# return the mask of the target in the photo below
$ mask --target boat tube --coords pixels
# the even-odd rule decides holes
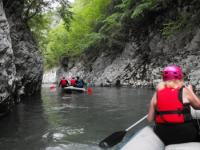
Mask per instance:
[[[200,150],[200,142],[192,142],[177,144],[173,144],[166,146],[164,144],[154,132],[151,126],[146,126],[135,134],[131,139],[120,148],[120,150]],[[194,119],[200,119],[200,110],[195,110],[193,108],[191,112]]]
[[[77,88],[79,87],[67,86],[69,87],[64,87],[64,91],[68,93],[71,93],[75,91],[76,92],[85,92],[87,90],[84,88]]]

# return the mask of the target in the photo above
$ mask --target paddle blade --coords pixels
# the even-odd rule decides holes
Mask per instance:
[[[119,131],[117,132],[116,132],[112,134],[100,142],[99,145],[101,148],[108,148],[113,146],[117,144],[122,141],[122,140],[126,133],[126,131]]]
[[[93,91],[92,92],[92,88],[88,88],[87,91],[88,95],[92,95]]]

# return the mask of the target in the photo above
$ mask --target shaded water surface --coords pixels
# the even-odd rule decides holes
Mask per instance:
[[[48,86],[42,89],[41,95],[34,96],[30,98],[26,98],[22,103],[18,104],[11,114],[5,117],[0,120],[0,149],[5,150],[100,150],[98,143],[107,136],[116,131],[122,130],[128,127],[146,114],[148,104],[152,95],[152,91],[147,89],[114,88],[93,88],[93,95],[87,95],[87,93],[69,94],[62,93],[59,91],[53,90],[52,92]],[[134,129],[140,128],[145,125],[145,121]],[[117,149],[115,147],[111,149]]]

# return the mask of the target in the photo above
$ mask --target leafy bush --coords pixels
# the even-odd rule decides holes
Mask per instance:
[[[102,34],[95,31],[95,27],[106,18],[107,7],[111,0],[92,0],[94,1],[86,0],[76,0],[74,4],[73,5],[72,11],[74,15],[73,14],[73,19],[70,24],[69,30],[67,30],[65,22],[61,22],[58,26],[53,29],[51,29],[48,35],[48,40],[45,55],[46,62],[48,67],[52,67],[54,65],[59,65],[60,58],[63,56],[72,57],[76,57],[81,55],[84,51],[86,49],[91,45],[96,44],[97,41],[102,41],[100,40],[104,37],[103,36]]]
[[[162,35],[166,38],[172,35],[178,31],[186,27],[188,23],[189,16],[185,15],[186,16],[181,16],[176,20],[171,20],[166,23],[163,24],[163,29],[161,31]]]
[[[143,2],[136,6],[136,7],[133,12],[131,16],[131,18],[134,18],[140,16],[145,10],[149,10],[153,9],[156,4],[156,0],[143,0]]]

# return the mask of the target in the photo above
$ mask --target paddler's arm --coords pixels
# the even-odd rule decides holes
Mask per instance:
[[[190,86],[184,88],[183,91],[184,92],[183,95],[186,96],[186,97],[189,101],[191,105],[194,109],[196,109],[200,110],[200,100],[196,94],[194,93],[192,85],[188,85]]]
[[[148,122],[152,122],[154,119],[155,113],[155,109],[157,98],[156,99],[156,94],[155,92],[151,100],[151,102],[149,108],[148,114],[147,118]]]

